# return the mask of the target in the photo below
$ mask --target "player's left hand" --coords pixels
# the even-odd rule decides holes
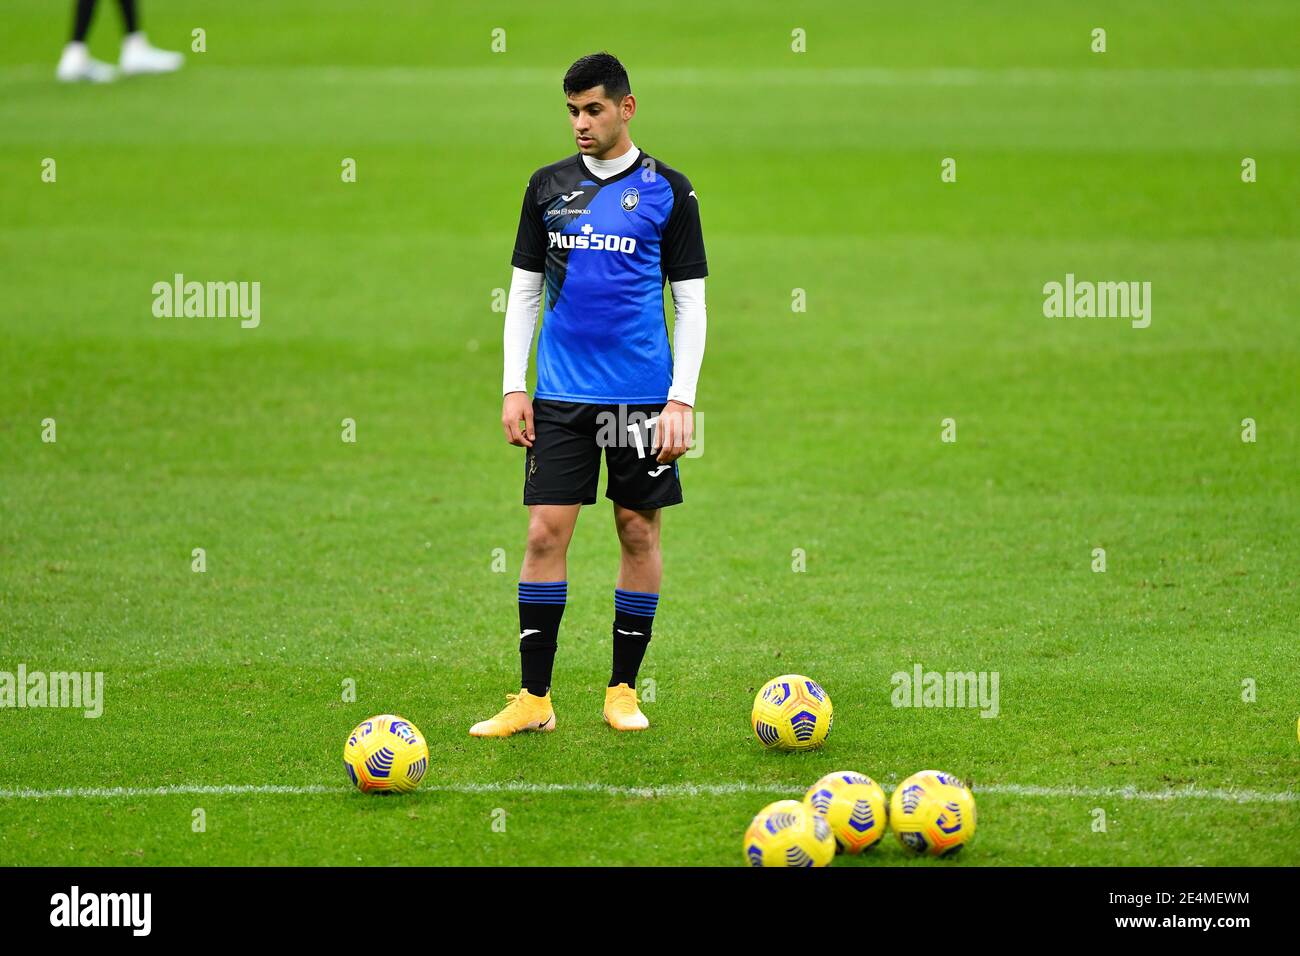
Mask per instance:
[[[659,449],[656,459],[660,464],[672,463],[686,453],[693,436],[693,410],[691,406],[675,401],[669,401],[659,415],[654,432],[655,448]]]

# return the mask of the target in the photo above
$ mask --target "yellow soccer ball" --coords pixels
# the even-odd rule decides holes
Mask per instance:
[[[743,845],[745,860],[751,867],[820,867],[829,865],[834,859],[836,845],[829,826],[824,819],[796,800],[781,800],[764,807],[754,818],[746,832]]]
[[[352,783],[360,790],[367,793],[405,793],[415,789],[427,770],[429,753],[426,741],[414,725],[400,716],[386,714],[372,717],[358,725],[349,736],[344,747],[344,763]]]
[[[804,804],[827,821],[836,842],[838,851],[856,855],[873,847],[881,840],[888,828],[888,811],[886,795],[880,785],[867,776],[853,771],[838,771],[823,776],[809,789],[804,798]]]
[[[830,733],[833,722],[833,710],[830,698],[818,683],[802,675],[788,674],[769,680],[756,695],[751,714],[752,727],[760,742],[767,748],[785,751],[806,750],[820,747]]]
[[[973,794],[959,778],[941,771],[925,770],[912,775],[899,784],[891,798],[889,816],[890,823],[901,844],[918,855],[946,856],[957,852],[970,841],[976,831],[976,810]]]

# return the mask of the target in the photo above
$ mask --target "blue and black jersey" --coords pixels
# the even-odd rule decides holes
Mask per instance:
[[[584,403],[653,403],[666,401],[672,378],[672,357],[668,341],[663,296],[664,283],[708,275],[697,202],[691,183],[684,175],[640,151],[632,166],[607,180],[592,175],[579,153],[540,169],[531,176],[524,198],[512,263],[516,267],[544,274],[545,301],[537,357],[537,398]]]

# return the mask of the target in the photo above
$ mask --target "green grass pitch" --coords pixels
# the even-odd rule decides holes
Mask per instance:
[[[833,4],[659,2],[630,16],[559,16],[542,4],[144,3],[145,25],[158,45],[186,50],[197,27],[208,45],[176,76],[70,89],[52,80],[69,15],[58,2],[8,0],[0,50],[0,671],[103,671],[103,716],[62,709],[0,709],[0,864],[741,864],[741,835],[756,810],[835,769],[859,769],[888,784],[932,766],[973,779],[981,827],[966,853],[937,865],[1300,864],[1298,566],[1300,11],[1293,3],[937,4],[898,11]],[[532,170],[573,152],[559,79],[574,58],[604,47],[626,62],[639,104],[632,139],[688,175],[698,191],[709,259],[709,343],[699,391],[705,454],[682,464],[687,504],[666,514],[663,599],[643,677],[656,681],[648,734],[616,735],[600,721],[617,550],[607,504],[584,509],[569,561],[570,595],[554,682],[559,731],[497,742],[465,734],[517,687],[515,583],[522,553],[521,460],[499,431],[500,326],[492,291],[506,286],[521,193]],[[393,711],[411,718],[430,740],[431,772],[411,797],[379,799],[348,791],[340,756],[346,732],[367,715]],[[747,724],[754,689],[791,670],[818,678],[836,704],[835,730],[823,751],[790,757],[762,751]],[[261,324],[152,316],[152,284],[173,277],[261,282]],[[1151,320],[1044,317],[1042,288],[1069,275],[1151,283]],[[1000,674],[1000,710],[892,707],[891,675],[914,668]],[[116,9],[101,5],[91,47],[111,59],[120,33]],[[908,864],[892,837],[869,856],[838,865]],[[340,441],[342,419],[356,420],[356,444]]]

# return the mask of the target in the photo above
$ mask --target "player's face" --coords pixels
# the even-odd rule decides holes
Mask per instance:
[[[576,143],[581,153],[601,160],[610,149],[622,143],[626,122],[635,111],[635,102],[631,93],[624,97],[621,104],[616,104],[605,96],[603,85],[578,93],[567,94],[567,103]]]

